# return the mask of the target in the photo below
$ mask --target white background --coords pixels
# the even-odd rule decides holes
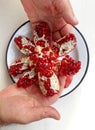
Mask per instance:
[[[59,111],[61,115],[61,119],[62,120],[58,121],[51,119],[46,119],[36,122],[26,125],[16,125],[14,124],[0,127],[0,130],[33,130],[62,130],[88,130],[95,129],[95,100],[95,87],[94,83],[95,79],[94,77],[95,73],[95,14],[94,16],[95,8],[95,1],[93,0],[71,0],[72,5],[76,15],[79,21],[79,25],[77,27],[82,33],[87,41],[90,53],[90,61],[89,68],[87,74],[85,78],[79,87],[73,92],[67,96],[58,100],[53,106],[57,108]],[[27,17],[19,0],[0,0],[0,89],[3,89],[12,83],[12,82],[7,72],[5,61],[5,58],[6,48],[9,40],[14,31],[23,23],[27,20]]]

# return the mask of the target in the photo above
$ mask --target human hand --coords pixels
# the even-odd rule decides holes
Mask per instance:
[[[44,0],[21,0],[25,10],[32,24],[36,22],[41,20],[42,21],[47,21],[50,25],[52,30],[53,36],[53,40],[56,40],[63,36],[67,33],[70,32],[72,32],[72,28],[71,25],[75,25],[79,23],[78,22],[75,16],[74,15],[73,10],[69,1],[70,0],[46,0],[48,1]]]
[[[16,84],[11,85],[0,92],[0,119],[1,123],[19,123],[24,124],[39,120],[45,118],[53,118],[59,120],[60,118],[60,116],[57,110],[49,105],[53,104],[58,98],[59,98],[62,91],[64,87],[65,80],[66,79],[61,77],[60,84],[61,84],[60,91],[59,93],[54,95],[55,96],[50,97],[46,97],[42,95],[42,94],[37,86],[32,86],[29,88],[25,89],[21,88],[17,88]]]

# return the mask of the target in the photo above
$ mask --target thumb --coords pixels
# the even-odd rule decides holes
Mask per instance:
[[[54,108],[50,106],[46,106],[48,107],[37,107],[30,109],[33,111],[29,114],[30,118],[30,122],[36,121],[39,120],[46,118],[53,118],[57,120],[61,119],[60,118],[60,115],[58,111]]]

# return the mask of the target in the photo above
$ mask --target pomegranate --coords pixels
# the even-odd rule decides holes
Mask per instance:
[[[25,36],[19,36],[13,39],[17,47],[17,48],[26,56],[22,58],[17,60],[11,65],[9,69],[9,73],[13,76],[18,76],[16,75],[20,74],[24,75],[20,77],[17,82],[17,86],[20,87],[26,88],[29,87],[34,84],[37,83],[38,86],[43,94],[43,95],[48,96],[53,96],[53,95],[58,93],[60,89],[59,78],[57,77],[61,76],[65,76],[66,78],[65,89],[71,83],[73,75],[74,76],[79,71],[81,67],[81,63],[80,61],[76,61],[68,55],[70,51],[72,51],[76,46],[76,38],[74,34],[68,34],[57,41],[55,43],[52,39],[52,33],[50,28],[47,22],[42,21],[37,23],[36,23],[33,34],[33,37],[34,38],[30,39]],[[61,56],[64,56],[60,62],[58,58]]]

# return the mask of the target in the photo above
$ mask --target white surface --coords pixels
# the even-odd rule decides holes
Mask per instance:
[[[67,96],[58,100],[53,106],[55,106],[59,111],[61,115],[61,119],[62,120],[58,121],[51,119],[46,119],[36,122],[26,125],[14,125],[2,126],[1,125],[0,130],[29,130],[31,129],[36,130],[40,129],[41,130],[69,130],[88,130],[95,129],[95,118],[94,120],[95,114],[95,100],[94,102],[95,96],[95,88],[94,84],[95,78],[94,79],[95,71],[95,14],[94,16],[95,8],[95,1],[93,0],[88,1],[86,0],[71,0],[74,10],[76,15],[79,20],[79,24],[77,27],[83,34],[88,44],[90,52],[90,60],[89,69],[87,74],[84,80],[81,84],[74,92]],[[6,87],[10,84],[12,83],[10,78],[7,72],[5,61],[5,54],[7,45],[11,35],[12,35],[16,28],[21,25],[21,24],[27,20],[27,17],[25,13],[19,0],[18,1],[8,0],[9,1],[4,0],[0,0],[0,89],[2,89]]]

